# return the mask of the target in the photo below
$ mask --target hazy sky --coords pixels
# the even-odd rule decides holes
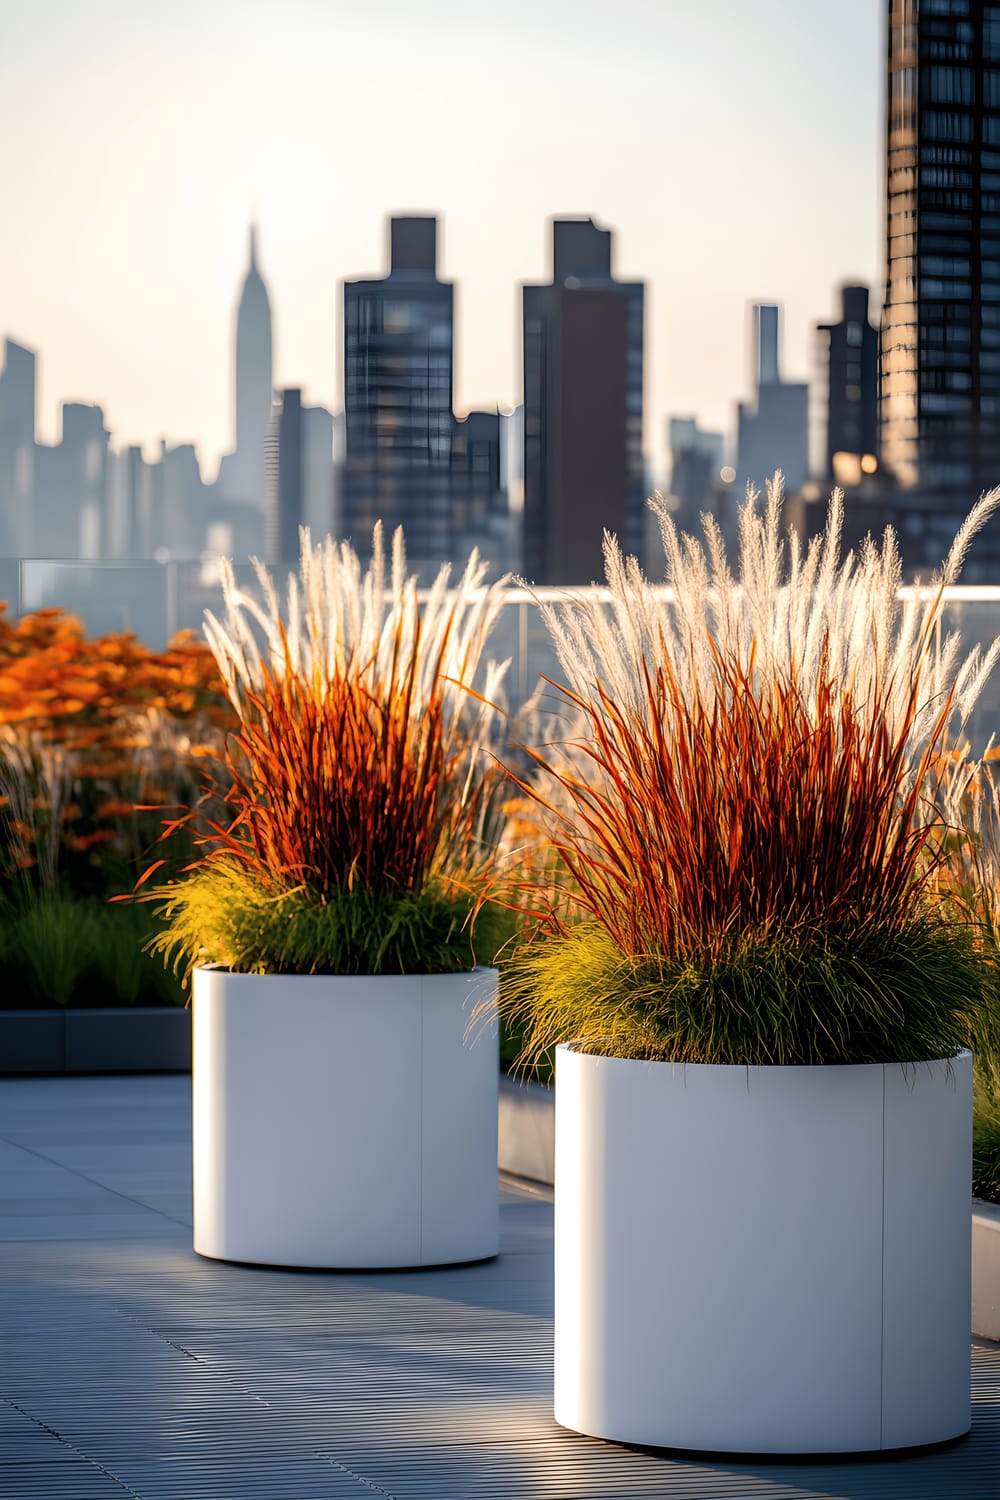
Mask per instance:
[[[439,273],[458,282],[456,399],[459,409],[519,399],[518,282],[550,276],[550,214],[589,214],[615,230],[615,272],[646,280],[646,445],[658,456],[668,413],[728,428],[745,383],[745,306],[748,300],[784,300],[784,376],[810,376],[813,323],[834,314],[837,284],[860,278],[879,291],[882,273],[882,0],[591,0],[177,0],[0,0],[0,330],[41,352],[41,436],[54,439],[60,399],[100,401],[117,442],[196,441],[210,473],[232,437],[232,330],[251,214],[259,220],[261,259],[274,314],[277,385],[303,385],[311,402],[341,404],[337,278],[378,274],[385,268],[385,216],[394,211],[439,214]]]

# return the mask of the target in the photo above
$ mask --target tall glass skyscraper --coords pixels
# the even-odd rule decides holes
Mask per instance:
[[[454,293],[452,283],[439,280],[436,273],[437,225],[434,217],[394,217],[389,224],[390,266],[388,276],[344,282],[344,369],[346,456],[342,485],[342,529],[362,552],[369,546],[373,523],[380,518],[388,538],[397,525],[403,525],[409,555],[415,564],[450,559],[454,546],[451,479]]]
[[[370,547],[373,523],[381,519],[387,538],[398,525],[403,526],[409,563],[426,580],[445,560],[462,566],[473,544],[500,572],[508,563],[507,510],[500,475],[500,418],[497,412],[471,412],[458,421],[454,414],[454,287],[437,276],[437,220],[432,216],[396,216],[389,220],[389,273],[385,276],[343,282],[345,455],[337,507],[337,529],[363,553]]]
[[[974,0],[888,0],[886,287],[881,340],[881,460],[905,492],[897,501],[905,553],[918,566],[940,560],[960,517],[982,490],[1000,484],[1000,4]],[[996,572],[1000,543],[982,539],[971,566]]]

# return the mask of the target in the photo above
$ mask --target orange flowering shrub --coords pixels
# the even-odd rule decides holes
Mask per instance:
[[[129,633],[111,633],[89,640],[79,619],[58,609],[43,609],[13,621],[0,603],[0,881],[9,886],[20,877],[43,887],[63,882],[79,894],[107,894],[132,888],[137,862],[159,835],[165,809],[191,806],[198,792],[195,761],[200,754],[216,754],[233,720],[212,654],[187,631],[177,635],[163,653],[151,650]]]

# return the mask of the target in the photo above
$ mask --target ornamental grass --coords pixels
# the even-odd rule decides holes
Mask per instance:
[[[212,654],[186,632],[174,637],[165,651],[152,651],[127,632],[88,637],[79,619],[58,609],[43,609],[12,620],[0,607],[0,1008],[179,1003],[183,998],[177,980],[141,950],[157,927],[150,914],[107,902],[131,890],[144,858],[160,833],[164,810],[191,806],[198,796],[197,754],[221,746],[225,726],[233,721]],[[189,855],[179,843],[173,857],[181,865]]]
[[[510,1026],[523,1037],[521,1065],[535,1066],[564,1040],[612,1056],[742,1065],[888,1062],[952,1056],[965,1045],[986,1053],[995,1041],[997,964],[970,905],[942,897],[938,875],[966,833],[949,825],[943,804],[957,784],[949,753],[998,654],[1000,643],[960,658],[958,638],[939,639],[944,587],[955,581],[969,540],[1000,504],[1000,490],[984,498],[971,513],[937,579],[900,600],[901,566],[892,532],[840,560],[841,496],[832,496],[825,532],[805,550],[782,532],[780,479],[762,505],[751,490],[740,514],[738,571],[731,573],[716,525],[707,518],[705,544],[678,535],[663,506],[657,506],[671,594],[647,582],[609,538],[605,549],[610,605],[576,595],[543,609],[567,682],[554,686],[571,727],[528,753],[535,769],[517,782],[533,808],[539,841],[556,859],[561,878],[533,888],[538,931],[506,964],[503,1000]]]
[[[943,805],[950,825],[962,828],[963,836],[946,840],[944,861],[937,880],[942,900],[972,914],[980,929],[984,948],[994,965],[1000,968],[1000,785],[997,774],[1000,763],[1000,749],[992,745],[975,761],[964,746],[950,755],[946,773]],[[973,1103],[973,1192],[978,1197],[1000,1202],[1000,1051],[995,1043],[992,1050],[981,1050],[976,1057]]]
[[[206,779],[206,796],[224,810],[197,835],[199,856],[179,880],[147,893],[159,903],[167,925],[155,948],[179,965],[207,964],[250,973],[378,973],[447,972],[492,959],[507,925],[499,909],[481,899],[500,829],[499,793],[503,777],[493,754],[502,716],[496,701],[506,667],[481,663],[485,642],[502,602],[502,582],[485,588],[486,565],[474,553],[455,587],[445,566],[422,602],[406,564],[402,532],[395,533],[388,570],[378,525],[367,571],[347,543],[315,546],[303,531],[300,573],[291,577],[284,609],[267,570],[256,563],[259,597],[240,590],[230,568],[224,575],[225,618],[208,615],[206,632],[239,724]]]
[[[154,652],[125,631],[88,638],[79,619],[58,609],[44,609],[12,620],[0,603],[0,895],[31,900],[33,893],[58,887],[80,897],[102,897],[131,889],[141,861],[160,833],[162,809],[190,806],[198,794],[197,755],[218,749],[232,719],[212,654],[186,631],[175,636],[165,651]]]

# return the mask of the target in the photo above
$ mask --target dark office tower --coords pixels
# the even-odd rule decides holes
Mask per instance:
[[[261,507],[263,500],[263,455],[264,437],[271,412],[273,376],[272,323],[269,296],[257,264],[256,226],[250,229],[249,264],[238,305],[235,350],[235,451],[224,459],[220,473],[220,488],[224,497]]]
[[[780,308],[772,304],[753,304],[749,310],[749,337],[748,344],[751,399],[738,405],[737,464],[737,482],[742,492],[748,481],[761,490],[778,469],[782,470],[787,493],[798,494],[808,475],[809,394],[807,385],[786,382],[781,379],[779,358]]]
[[[555,219],[553,226],[553,279],[549,285],[523,285],[524,456],[523,563],[527,578],[541,584],[585,583],[603,577],[602,542],[604,528],[616,533],[627,552],[642,555],[645,483],[642,449],[644,283],[617,281],[611,273],[612,234],[589,219]]]
[[[901,533],[909,560],[921,567],[940,559],[960,517],[980,492],[1000,482],[1000,5],[972,0],[888,0],[886,290],[881,339],[881,461],[907,493],[898,497]],[[989,534],[978,541],[965,575],[996,573],[1000,542]]]
[[[813,471],[815,478],[846,484],[859,482],[853,473],[874,473],[878,449],[878,336],[868,317],[869,290],[864,286],[845,286],[841,289],[842,311],[840,322],[816,325],[815,375],[812,390],[813,422]]]
[[[475,546],[500,571],[511,568],[517,559],[512,556],[507,493],[504,486],[501,417],[498,411],[470,411],[465,418],[455,421],[452,439],[452,479],[454,523],[462,552]]]
[[[21,556],[30,550],[36,407],[36,357],[32,351],[6,338],[4,348],[4,364],[0,376],[0,555]]]
[[[456,544],[451,483],[453,352],[453,287],[436,276],[436,220],[432,217],[404,217],[389,222],[390,268],[386,277],[344,282],[344,373],[346,449],[341,496],[341,529],[362,552],[369,546],[373,524],[380,518],[387,534],[403,525],[408,553],[416,567],[452,558]]]
[[[304,522],[304,465],[303,412],[300,389],[290,388],[276,394],[265,437],[264,454],[265,477],[264,536],[265,559],[269,562],[293,562],[299,557],[299,528]]]

